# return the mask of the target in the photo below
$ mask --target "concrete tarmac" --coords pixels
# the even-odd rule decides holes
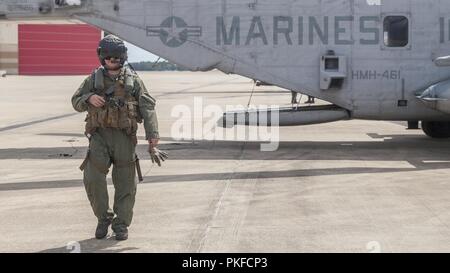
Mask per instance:
[[[148,156],[142,127],[139,132],[140,140],[138,148],[145,181],[139,184],[134,218],[128,241],[118,242],[111,237],[103,240],[93,239],[96,223],[83,187],[82,174],[78,169],[86,153],[87,140],[83,135],[85,114],[75,113],[70,103],[71,97],[85,77],[38,77],[10,76],[0,79],[0,176],[0,252],[68,252],[79,245],[81,252],[420,252],[450,252],[450,141],[427,138],[420,130],[406,130],[404,123],[397,122],[352,120],[320,125],[280,128],[279,150],[271,152],[262,152],[258,140],[220,137],[215,140],[209,139],[198,125],[213,120],[191,107],[196,103],[225,110],[226,105],[247,105],[253,86],[251,79],[214,72],[162,72],[140,73],[151,94],[158,100],[158,111],[162,140],[160,148],[169,152],[170,160],[160,168],[153,166]],[[255,87],[252,104],[290,105],[290,93],[275,87]],[[183,132],[192,131],[183,139],[176,139],[176,125],[182,121],[192,125],[184,127]],[[114,187],[110,184],[109,189],[112,197]]]

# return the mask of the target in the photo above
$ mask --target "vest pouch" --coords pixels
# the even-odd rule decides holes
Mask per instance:
[[[99,125],[99,127],[106,127],[107,117],[107,108],[102,108],[97,111],[97,121]]]
[[[131,101],[127,103],[128,110],[128,114],[129,118],[134,119],[137,117],[136,109],[135,104],[135,102]]]
[[[108,123],[108,127],[113,128],[119,128],[119,110],[117,107],[113,106],[109,107],[108,108],[108,119],[107,117]]]
[[[123,129],[127,129],[131,127],[131,121],[128,115],[128,110],[126,105],[122,107],[120,107],[119,112],[119,128]]]
[[[86,118],[86,122],[90,124],[88,125],[93,128],[97,128],[101,126],[100,125],[98,121],[98,115],[99,109],[96,108],[92,106],[89,106],[88,113]]]
[[[92,115],[91,116],[89,119],[90,122],[92,127],[95,128],[97,128],[101,126],[99,122],[98,121],[98,113],[99,112],[95,111],[88,115]]]

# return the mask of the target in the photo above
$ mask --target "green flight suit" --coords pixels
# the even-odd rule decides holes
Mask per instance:
[[[133,209],[135,202],[136,190],[135,151],[136,145],[132,139],[124,130],[113,128],[99,128],[90,136],[90,141],[88,157],[84,170],[84,183],[88,198],[90,202],[95,215],[99,221],[113,220],[112,226],[113,230],[119,230],[131,225],[133,214]],[[149,94],[141,79],[134,73],[128,77],[133,77],[134,87],[131,92],[138,103],[141,116],[144,123],[146,135],[146,139],[152,139],[159,138],[158,127],[158,123],[155,108],[156,101]],[[88,110],[88,99],[95,94],[101,95],[101,91],[95,89],[95,73],[94,73],[86,79],[72,97],[72,104],[75,110],[79,112],[84,112]],[[113,165],[112,174],[113,183],[115,190],[113,211],[110,209],[106,178],[108,172],[111,165]],[[110,77],[106,71],[102,69],[104,77],[104,91],[115,84],[117,79]]]

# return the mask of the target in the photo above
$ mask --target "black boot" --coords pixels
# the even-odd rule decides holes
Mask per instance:
[[[123,241],[128,239],[128,229],[125,227],[122,228],[114,229],[115,235],[115,239],[119,241]]]
[[[108,229],[112,222],[112,220],[110,219],[106,220],[100,220],[98,223],[95,234],[96,239],[102,239],[106,237],[108,233]]]

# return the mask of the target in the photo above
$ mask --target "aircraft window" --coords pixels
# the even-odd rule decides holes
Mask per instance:
[[[339,58],[326,58],[325,61],[325,70],[329,71],[330,70],[334,70],[338,71],[339,69]]]
[[[387,16],[384,20],[384,44],[388,47],[403,47],[409,44],[409,22],[407,17],[403,16]]]
[[[82,0],[55,0],[55,3],[56,7],[65,7],[76,6],[80,6],[82,4],[81,1]]]

